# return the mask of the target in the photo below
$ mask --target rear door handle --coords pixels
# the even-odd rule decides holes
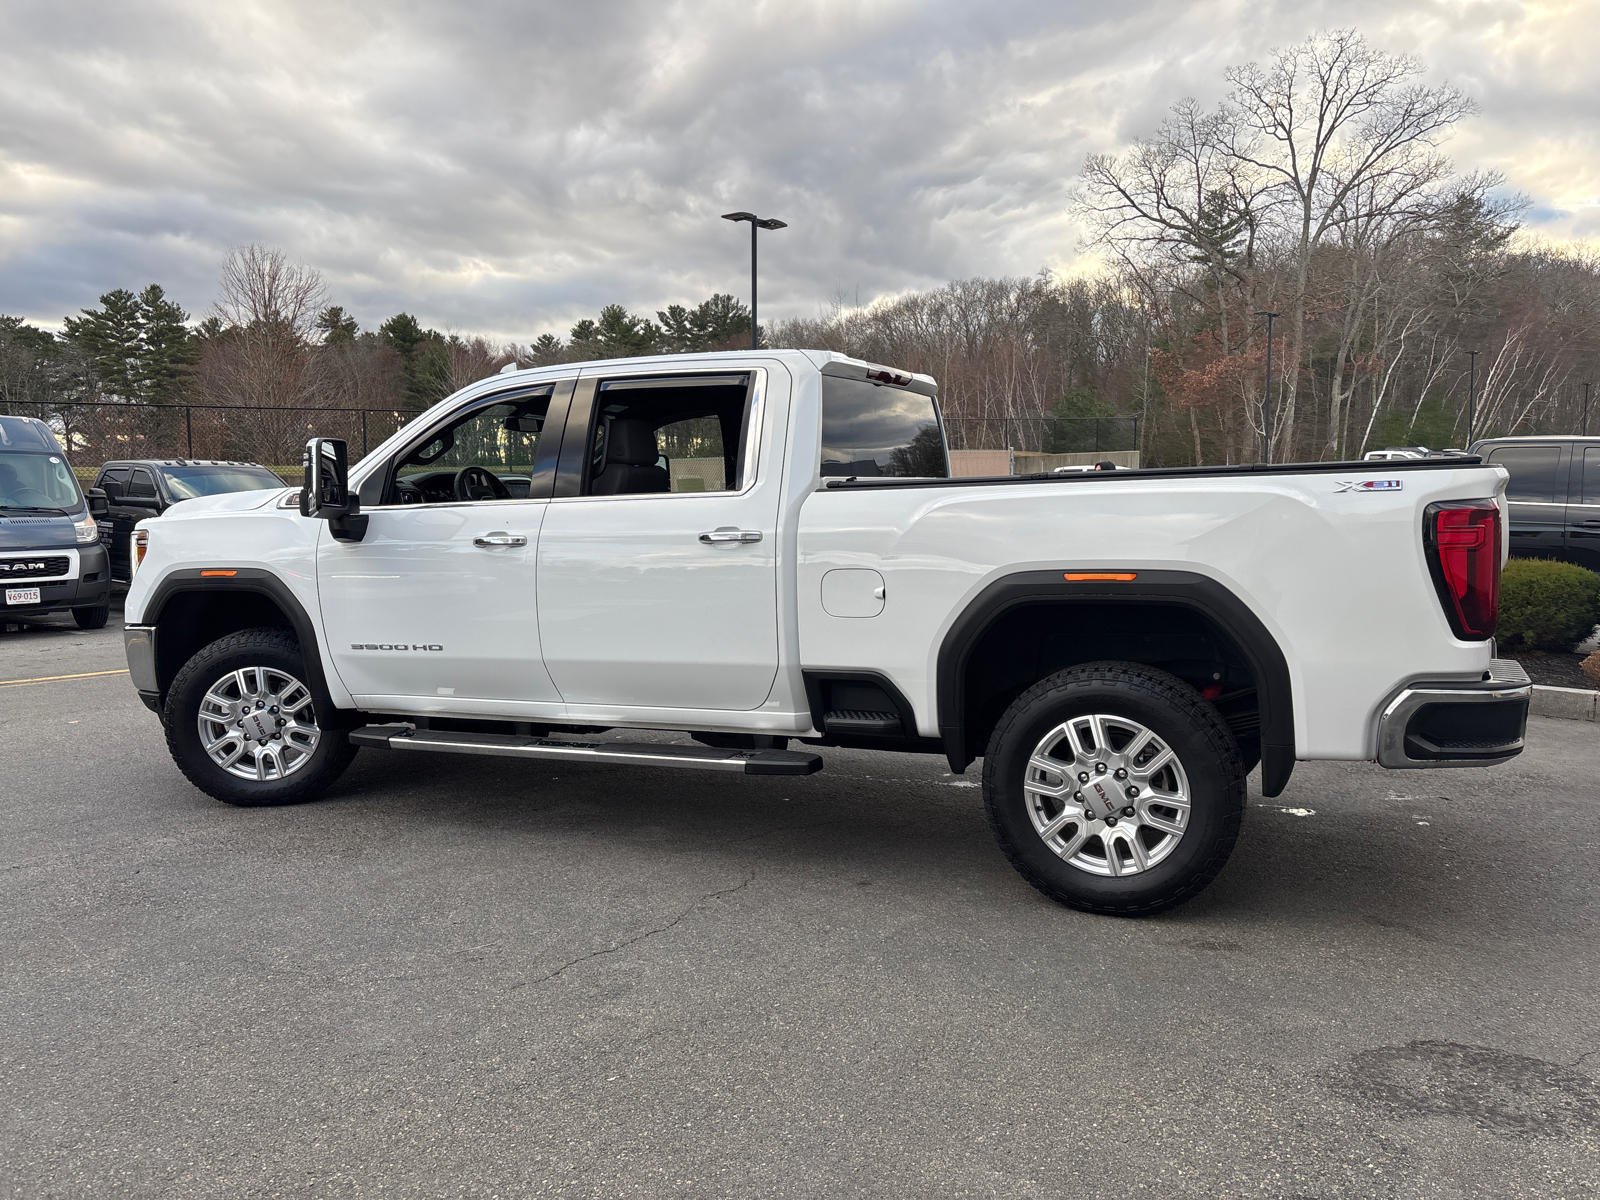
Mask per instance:
[[[528,540],[525,536],[512,534],[501,531],[497,531],[477,536],[473,539],[475,545],[481,547],[510,547],[525,546]]]
[[[762,532],[757,530],[743,530],[727,528],[702,533],[698,536],[701,543],[708,544],[731,543],[756,543],[762,540]]]

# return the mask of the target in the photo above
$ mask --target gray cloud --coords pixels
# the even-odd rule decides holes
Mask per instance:
[[[235,243],[266,241],[323,270],[339,299],[368,326],[403,308],[432,324],[523,340],[617,300],[642,311],[747,287],[746,238],[717,214],[747,207],[792,223],[763,242],[763,313],[808,315],[838,291],[863,300],[956,277],[1071,267],[1079,235],[1064,212],[1065,191],[1083,157],[1151,128],[1179,96],[1220,97],[1223,68],[1330,25],[1356,24],[1381,46],[1424,53],[1436,73],[1469,86],[1486,112],[1450,144],[1461,165],[1498,167],[1540,204],[1535,216],[1554,237],[1598,234],[1594,132],[1595,88],[1581,59],[1587,24],[1576,11],[1482,0],[1310,3],[1233,0],[1090,0],[972,4],[817,0],[811,3],[402,3],[359,9],[321,2],[13,3],[0,46],[0,310],[52,323],[109,288],[159,281],[195,312],[208,305],[220,257]]]

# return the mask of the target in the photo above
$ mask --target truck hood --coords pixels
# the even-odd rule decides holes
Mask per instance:
[[[82,519],[81,513],[77,516],[41,514],[0,514],[0,551],[37,550],[75,547],[77,543],[73,526],[75,521]]]
[[[169,507],[162,515],[180,517],[210,513],[252,511],[263,507],[280,499],[286,490],[264,489],[262,490],[226,493],[181,501]]]

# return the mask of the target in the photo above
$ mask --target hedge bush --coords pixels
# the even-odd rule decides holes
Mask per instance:
[[[1571,651],[1574,645],[1585,638],[1600,621],[1600,574],[1571,564],[1547,560],[1513,559],[1506,564],[1500,580],[1497,637],[1501,647],[1510,650]]]

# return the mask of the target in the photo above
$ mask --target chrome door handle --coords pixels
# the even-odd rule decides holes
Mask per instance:
[[[510,547],[525,546],[528,540],[525,536],[496,531],[486,534],[477,536],[473,539],[474,545],[481,547]]]
[[[762,532],[757,530],[720,529],[699,534],[699,541],[705,544],[732,543],[756,543],[762,540]]]

